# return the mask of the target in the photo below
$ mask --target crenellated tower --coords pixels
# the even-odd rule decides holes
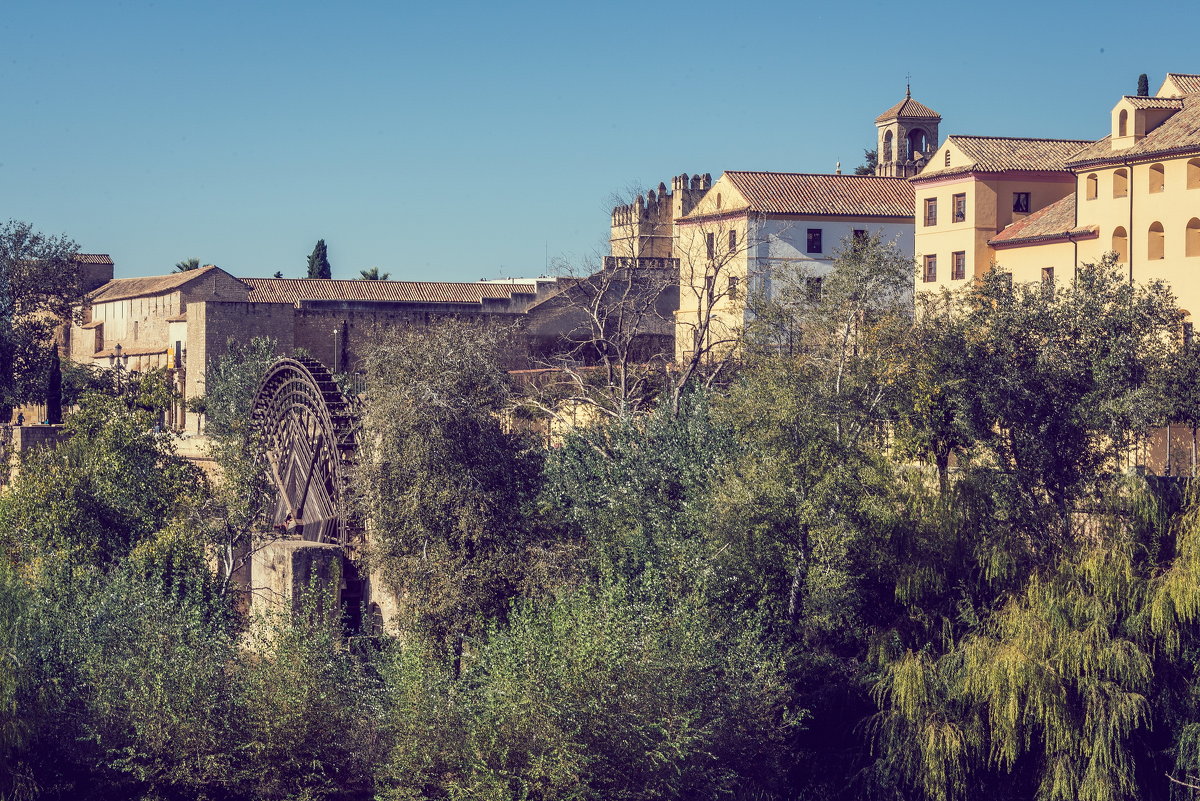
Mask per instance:
[[[674,258],[674,221],[690,212],[712,185],[711,174],[689,176],[685,173],[673,177],[670,191],[662,181],[658,187],[638,196],[632,203],[614,207],[612,214],[610,241],[610,255],[619,258]]]

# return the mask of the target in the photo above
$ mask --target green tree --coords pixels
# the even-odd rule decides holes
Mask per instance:
[[[417,787],[427,796],[550,799],[570,797],[620,799],[767,797],[786,791],[784,776],[788,744],[805,716],[791,706],[780,650],[764,645],[753,619],[732,624],[700,603],[681,603],[653,592],[624,593],[618,586],[567,592],[545,603],[519,603],[508,625],[494,627],[459,684],[448,683],[446,671],[424,660],[423,671],[411,662],[412,645],[402,646],[385,672],[397,700],[389,721],[397,744],[381,772],[380,798],[400,799]]]
[[[189,258],[177,263],[175,266],[174,272],[185,272],[198,269],[202,266],[200,260],[196,258]]]
[[[28,223],[11,221],[0,226],[0,421],[8,422],[16,403],[44,401],[45,379],[49,366],[49,348],[55,328],[64,320],[70,319],[73,307],[82,295],[76,258],[78,246],[64,236],[47,236],[34,231]]]
[[[878,164],[878,151],[874,149],[864,150],[864,162],[855,168],[855,175],[875,175]]]
[[[308,278],[330,279],[332,276],[331,266],[328,258],[327,247],[324,240],[320,238],[317,242],[312,252],[308,258],[307,273]]]
[[[388,280],[390,276],[390,273],[386,273],[380,274],[378,267],[372,267],[369,269],[361,270],[360,273],[362,280]]]
[[[894,245],[870,236],[849,239],[840,244],[829,274],[813,275],[803,263],[793,263],[775,272],[771,297],[751,296],[749,304],[754,316],[746,331],[746,358],[751,365],[758,359],[769,365],[786,365],[783,369],[802,377],[812,401],[833,424],[836,438],[848,443],[879,433],[889,415],[888,398],[894,387],[900,353],[905,349],[912,325],[911,289],[914,263]]]
[[[53,425],[61,424],[62,420],[63,397],[62,374],[58,345],[55,343],[51,345],[50,360],[50,366],[47,377],[47,386],[45,395],[47,411],[47,422]]]
[[[1105,464],[1119,464],[1149,425],[1163,418],[1153,375],[1162,369],[1181,321],[1171,290],[1158,281],[1131,285],[1111,260],[1081,267],[1075,279],[1051,290],[1040,284],[1010,286],[1007,277],[995,271],[966,293],[963,322],[972,334],[966,356],[976,375],[963,389],[969,394],[971,434],[1023,498],[1013,512],[1028,521],[1040,540],[1048,533],[1043,513],[1049,500],[1061,525],[1067,525],[1070,504],[1093,490]]]
[[[532,504],[536,490],[539,458],[522,436],[504,431],[497,416],[508,400],[507,376],[498,367],[497,352],[507,333],[462,323],[450,323],[436,327],[400,331],[378,340],[366,362],[367,377],[359,475],[356,480],[363,522],[373,534],[373,558],[388,586],[405,600],[400,622],[406,629],[423,632],[459,655],[466,637],[481,635],[483,621],[503,614],[522,580],[534,532]]]
[[[1149,94],[1148,76],[1143,73],[1138,76],[1137,91],[1137,96],[1148,96]]]
[[[49,553],[63,553],[84,564],[112,565],[169,521],[185,513],[203,484],[197,468],[175,455],[171,438],[153,432],[154,416],[142,410],[130,408],[119,399],[92,394],[86,397],[64,426],[69,437],[54,448],[33,451],[23,459],[18,477],[9,491],[0,495],[0,542],[12,558],[24,558]]]
[[[222,480],[206,497],[199,511],[198,524],[212,549],[222,590],[229,589],[232,576],[249,561],[262,546],[278,538],[275,532],[263,533],[259,517],[268,496],[260,464],[255,457],[257,447],[256,434],[250,426],[253,402],[259,385],[271,365],[279,358],[278,343],[270,338],[256,337],[243,344],[231,338],[226,344],[226,352],[216,359],[206,375],[206,392],[198,405],[206,416],[206,432],[211,440],[210,451],[221,470]]]
[[[952,454],[962,455],[974,441],[970,419],[973,400],[967,386],[974,377],[969,348],[970,331],[967,318],[955,309],[953,295],[925,293],[917,298],[917,311],[909,346],[901,352],[892,409],[896,443],[901,453],[931,462],[937,471],[940,491],[944,496],[949,486],[949,464]]]

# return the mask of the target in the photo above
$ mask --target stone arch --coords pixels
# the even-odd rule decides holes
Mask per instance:
[[[1150,165],[1148,173],[1148,193],[1160,193],[1164,191],[1165,187],[1165,172],[1164,165],[1160,163]]]
[[[1200,256],[1200,218],[1194,217],[1187,223],[1185,231],[1185,256],[1190,257]]]
[[[1113,198],[1120,198],[1128,196],[1128,173],[1125,168],[1121,168],[1114,171],[1113,186]]]
[[[1160,260],[1164,258],[1165,254],[1165,235],[1163,225],[1156,221],[1149,226],[1147,240],[1147,258],[1150,260]]]
[[[1111,249],[1116,255],[1117,262],[1127,263],[1129,259],[1129,250],[1128,235],[1125,228],[1118,226],[1112,234]]]
[[[908,150],[907,157],[914,160],[918,154],[927,155],[933,146],[926,131],[922,128],[914,128],[908,133],[907,140]]]

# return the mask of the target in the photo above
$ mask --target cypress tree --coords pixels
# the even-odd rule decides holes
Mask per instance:
[[[319,239],[315,246],[313,251],[308,258],[308,278],[315,278],[330,279],[332,276],[330,263],[327,256],[327,248],[324,239]]]
[[[48,373],[46,399],[46,415],[48,423],[53,425],[62,424],[62,381],[61,364],[57,344],[51,344],[50,365]]]
[[[1138,79],[1137,92],[1138,96],[1149,96],[1148,75],[1144,73],[1139,75]]]

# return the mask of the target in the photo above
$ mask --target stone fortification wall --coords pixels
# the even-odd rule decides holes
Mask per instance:
[[[637,196],[632,203],[616,206],[611,214],[610,255],[620,257],[649,258],[670,258],[677,255],[674,251],[674,222],[690,212],[712,185],[711,175],[682,175],[672,177],[672,187],[670,192],[662,181],[657,187]]]

